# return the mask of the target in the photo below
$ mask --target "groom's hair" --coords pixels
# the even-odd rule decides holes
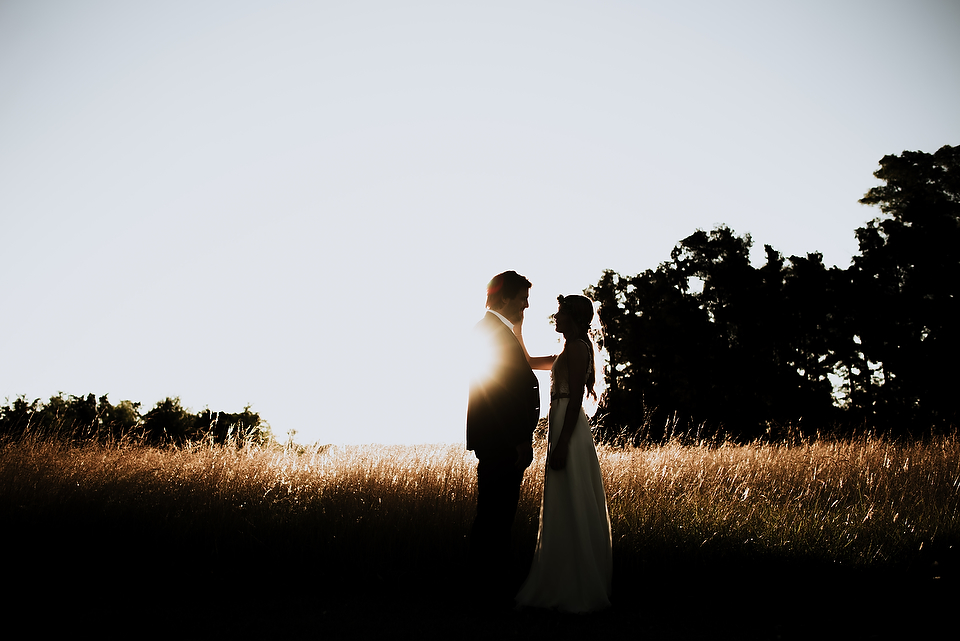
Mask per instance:
[[[505,299],[510,299],[515,297],[523,290],[528,290],[532,285],[528,279],[512,270],[498,274],[488,283],[487,288],[486,307],[492,309],[499,307],[501,302]]]

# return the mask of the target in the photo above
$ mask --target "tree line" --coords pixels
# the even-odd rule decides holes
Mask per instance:
[[[584,292],[598,302],[610,364],[597,420],[600,437],[610,441],[658,441],[677,433],[723,436],[747,440],[765,436],[865,428],[906,436],[957,426],[957,411],[953,396],[960,385],[960,346],[953,324],[960,315],[960,147],[945,146],[932,154],[917,151],[885,156],[874,175],[885,184],[870,189],[859,202],[879,207],[881,215],[854,231],[860,248],[847,269],[825,266],[820,252],[787,257],[765,244],[765,264],[755,268],[749,260],[753,239],[722,225],[709,232],[698,230],[680,242],[660,266],[630,277],[609,270]],[[248,407],[240,413],[185,410],[177,398],[167,398],[142,415],[139,402],[110,403],[106,396],[66,396],[61,393],[44,403],[20,397],[0,408],[0,437],[30,430],[79,438],[134,437],[155,446],[201,439],[263,442],[270,437],[268,425]]]
[[[746,440],[787,431],[819,431],[867,428],[905,436],[956,425],[959,349],[956,331],[960,271],[960,147],[944,146],[935,153],[911,152],[885,156],[874,175],[885,184],[870,189],[859,202],[879,207],[882,214],[855,231],[860,250],[847,269],[825,266],[821,253],[785,257],[765,244],[765,264],[753,268],[749,258],[752,240],[722,225],[709,232],[699,230],[678,243],[667,262],[634,276],[623,276],[608,270],[586,293],[597,301],[611,365],[606,375],[607,391],[598,413],[598,428],[605,439],[661,440],[675,431],[725,434]]]
[[[218,412],[205,409],[195,414],[182,406],[179,397],[167,398],[159,402],[145,414],[141,414],[141,403],[125,400],[112,405],[106,395],[66,396],[61,392],[44,403],[37,399],[29,401],[22,395],[0,407],[0,436],[6,437],[32,433],[56,436],[75,440],[98,439],[133,439],[148,445],[179,445],[189,441],[208,440],[215,443],[262,444],[271,438],[269,425],[247,406],[239,413]]]

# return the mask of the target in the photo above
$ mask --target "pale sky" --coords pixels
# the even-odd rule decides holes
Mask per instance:
[[[658,265],[682,237],[722,223],[753,238],[758,259],[766,242],[786,255],[821,251],[827,263],[846,268],[857,249],[853,231],[880,212],[858,204],[884,155],[960,144],[960,2],[953,0],[755,2],[499,1],[466,2],[96,1],[0,0],[0,398],[97,394],[150,406],[177,395],[187,408],[237,412],[249,403],[281,438],[293,429],[299,442],[386,443],[456,442],[463,440],[466,393],[462,339],[483,313],[485,283],[500,270],[515,269],[534,282],[525,328],[531,352],[554,353],[560,348],[548,320],[558,293],[578,293],[610,269],[629,276]]]

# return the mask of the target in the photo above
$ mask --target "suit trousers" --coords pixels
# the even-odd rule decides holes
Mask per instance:
[[[524,471],[516,469],[517,451],[514,447],[502,449],[493,449],[475,452],[479,460],[477,471],[477,514],[471,530],[471,548],[478,561],[487,564],[489,570],[509,565],[511,558],[511,531],[517,510]]]

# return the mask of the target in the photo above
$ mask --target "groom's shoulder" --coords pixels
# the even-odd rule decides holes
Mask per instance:
[[[487,329],[485,330],[497,329],[497,326],[506,327],[493,313],[488,312],[476,323],[475,328],[480,329]]]
[[[495,315],[489,312],[475,324],[473,331],[478,340],[485,342],[490,346],[496,345],[501,346],[509,345],[513,335],[512,331]]]

